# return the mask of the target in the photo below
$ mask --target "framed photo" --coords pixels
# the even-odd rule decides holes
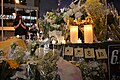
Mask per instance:
[[[105,49],[99,49],[95,50],[96,52],[96,58],[99,59],[107,59],[107,54]]]
[[[89,49],[84,49],[85,54],[85,58],[95,58],[94,49],[95,48],[87,48]]]
[[[76,48],[74,49],[75,55],[75,57],[84,57],[83,48]]]
[[[72,56],[73,54],[73,47],[65,47],[65,51],[64,55],[68,55]]]

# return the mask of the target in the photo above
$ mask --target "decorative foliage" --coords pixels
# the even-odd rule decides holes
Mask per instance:
[[[32,46],[32,48],[31,47],[27,50],[25,50],[21,47],[19,47],[16,43],[12,43],[11,46],[9,53],[9,57],[8,58],[4,58],[4,55],[0,60],[1,64],[0,65],[0,78],[3,80],[10,79],[15,80],[13,79],[22,80],[20,79],[25,80],[59,80],[60,78],[58,74],[57,73],[57,66],[56,62],[58,61],[59,57],[59,56],[55,50],[55,52],[51,51],[50,50],[47,54],[39,56],[36,55],[35,52],[38,47],[34,47],[37,45],[40,45],[41,43],[37,41],[35,41],[31,43],[28,45]],[[37,54],[41,54],[42,53],[38,52]],[[1,51],[1,55],[3,54],[2,52],[4,51]],[[32,49],[32,54],[31,55],[31,51]],[[41,52],[43,52],[42,54],[44,54],[44,51]]]
[[[43,58],[39,60],[38,65],[37,67],[42,77],[42,79],[40,80],[59,80],[60,78],[57,72],[58,67],[57,69],[56,65],[57,66],[56,62],[58,61],[59,57],[57,53],[55,52],[54,54],[53,51],[49,51],[48,54],[46,54]]]
[[[81,0],[75,0],[70,4],[68,8],[59,9],[61,10],[59,11],[47,12],[43,19],[40,19],[39,23],[43,31],[45,36],[48,37],[49,33],[48,31],[59,30],[63,31],[63,35],[65,35],[65,39],[69,38],[69,29],[69,25],[75,25],[79,26],[79,29],[82,33],[83,31],[82,29],[85,24],[92,24],[94,28],[94,36],[98,39],[93,41],[103,41],[109,38],[110,37],[113,38],[115,40],[119,40],[120,38],[118,24],[118,15],[117,11],[113,6],[114,6],[112,3],[112,6],[109,4],[107,4],[106,0],[85,0],[87,1]],[[114,30],[111,29],[114,27],[118,29],[118,31]],[[67,24],[68,26],[66,26]],[[108,37],[106,36],[110,36]]]
[[[80,65],[80,68],[82,72],[83,78],[83,80],[105,80],[105,75],[104,70],[101,63],[96,62],[98,61],[93,61],[87,62],[83,61]]]
[[[18,64],[20,63],[24,63],[24,59],[25,61],[24,56],[25,56],[27,51],[23,48],[18,46],[16,43],[12,43],[11,46],[9,56],[9,58],[13,59],[11,60],[15,60]],[[12,61],[13,62],[15,61]],[[10,62],[11,62],[11,61],[10,61]]]
[[[63,18],[64,16],[64,20],[67,24],[68,20],[71,20],[69,21],[70,25],[72,22],[74,25],[73,21],[77,19],[80,19],[81,22],[81,18],[85,15],[84,19],[86,16],[87,16],[84,8],[84,4],[81,5],[80,2],[82,1],[79,0],[79,2],[77,4],[73,2],[70,4],[69,8],[66,9],[68,10],[64,13]]]
[[[45,37],[48,37],[48,33],[49,31],[58,30],[60,31],[63,30],[64,24],[65,23],[63,19],[63,11],[65,10],[61,10],[60,12],[57,11],[47,12],[46,15],[45,14],[43,19],[39,19],[39,24],[41,29],[43,30]]]
[[[108,10],[106,4],[108,3],[104,4],[99,1],[101,0],[87,0],[85,4],[85,8],[87,12],[88,16],[90,16],[92,19],[94,23],[94,30],[96,37],[97,35],[98,40],[102,40],[101,41],[106,39],[106,36],[107,32],[106,34],[107,30],[107,16],[109,13],[109,8]]]
[[[41,42],[37,41],[29,41],[29,43],[27,45],[28,50],[30,53],[30,55],[34,55],[35,51],[39,46],[39,43]]]
[[[93,24],[94,28],[94,32],[97,37],[97,39],[103,41],[101,40],[105,40],[106,36],[107,28],[107,16],[109,13],[109,8],[108,10],[106,4],[101,3],[100,0],[86,0],[86,2],[82,2],[81,0],[78,0],[78,3],[74,3],[74,2],[71,3],[69,8],[68,8],[67,12],[64,13],[64,19],[65,21],[69,20],[69,24],[72,25],[78,25],[80,28],[83,27],[84,24]]]

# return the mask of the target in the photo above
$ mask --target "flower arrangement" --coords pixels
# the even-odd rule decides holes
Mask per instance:
[[[8,57],[9,59],[12,59],[10,62],[13,62],[16,61],[19,65],[20,63],[24,63],[25,59],[24,56],[25,56],[27,51],[23,48],[18,46],[16,43],[13,42],[11,45],[11,48],[10,47],[9,56]],[[13,60],[15,60],[13,61]]]
[[[75,25],[79,26],[79,30],[82,32],[83,32],[82,29],[85,24],[92,24],[94,29],[94,36],[95,36],[97,40],[94,41],[103,41],[107,39],[108,37],[105,36],[110,36],[110,37],[116,40],[116,39],[120,39],[119,32],[120,31],[118,27],[118,20],[117,16],[118,16],[117,12],[115,8],[114,9],[112,4],[112,7],[109,3],[108,6],[106,0],[85,0],[87,1],[81,0],[75,0],[70,4],[68,8],[64,8],[59,10],[61,11],[57,11],[47,12],[43,19],[40,19],[39,23],[44,33],[44,35],[48,37],[49,34],[48,31],[59,30],[63,32],[63,35],[67,35],[65,37],[66,40],[69,37],[69,25]],[[109,35],[108,33],[112,34],[112,36]],[[117,31],[115,30],[117,27]],[[68,26],[66,26],[67,24]],[[110,16],[111,15],[113,16]],[[111,18],[113,19],[110,19]]]
[[[80,68],[82,72],[83,78],[83,80],[105,80],[105,74],[102,64],[96,61],[88,61],[90,62],[83,61],[82,63],[81,61]]]
[[[38,63],[38,67],[37,67],[40,73],[41,73],[42,79],[40,80],[59,80],[60,78],[60,77],[57,72],[57,68],[58,69],[56,66],[58,65],[56,64],[59,58],[58,54],[54,53],[52,52],[54,51],[49,51],[49,53],[45,55],[42,59],[40,59]]]
[[[88,13],[89,17],[90,15],[94,23],[94,32],[98,39],[99,40],[103,41],[104,40],[106,39],[107,29],[107,16],[109,13],[110,12],[106,5],[108,3],[104,2],[106,4],[101,3],[100,0],[87,0],[85,4],[85,8],[87,13]]]
[[[73,1],[70,5],[68,9],[64,14],[64,19],[67,23],[67,20],[69,20],[69,24],[72,25],[78,25],[80,29],[82,27],[84,26],[82,25],[88,24],[92,24],[94,27],[94,32],[98,40],[103,41],[101,40],[105,40],[106,36],[107,28],[107,17],[105,17],[109,14],[109,10],[106,5],[106,4],[101,3],[100,0],[86,0],[86,2],[85,2],[78,0],[78,3],[75,3]]]
[[[30,49],[26,50],[25,50],[21,47],[19,47],[16,43],[12,43],[11,46],[10,51],[9,49],[9,54],[8,58],[4,58],[4,56],[1,57],[0,62],[1,62],[0,65],[0,77],[2,80],[6,79],[10,79],[15,80],[13,79],[22,80],[50,80],[48,79],[53,80],[59,80],[60,78],[57,72],[57,66],[56,62],[58,61],[59,57],[59,56],[55,50],[54,54],[53,51],[50,50],[46,55],[44,52],[45,51],[37,52],[36,53],[36,49],[38,49],[38,46],[37,48],[34,46],[42,44],[38,42],[36,42],[30,42],[29,46],[30,45],[31,45]],[[0,52],[2,56],[5,53],[2,50]],[[38,56],[37,54],[41,54],[45,55]],[[32,53],[31,55],[31,51],[32,49]],[[43,53],[40,53],[42,52],[43,52]]]
[[[68,35],[69,33],[69,28],[63,26],[70,25],[78,25],[80,30],[81,30],[81,26],[82,28],[84,24],[93,24],[94,28],[94,32],[98,40],[105,40],[106,36],[107,24],[107,17],[106,17],[109,13],[109,9],[107,9],[106,5],[100,2],[100,0],[86,0],[86,2],[79,0],[76,2],[72,2],[69,6],[68,8],[64,8],[60,10],[62,11],[56,12],[58,11],[48,12],[47,12],[43,19],[39,21],[41,27],[44,32],[44,35],[48,36],[48,31],[59,30],[63,31],[64,36],[65,35]],[[65,36],[66,38],[64,39],[67,39],[67,37]]]
[[[70,24],[73,23],[74,20],[79,18],[80,20],[83,14],[84,16],[84,5],[81,5],[80,2],[80,0],[77,4],[73,2],[70,4],[69,8],[67,8],[67,11],[63,14],[64,20],[67,24],[67,22],[70,18],[70,23],[69,21]]]
[[[9,60],[5,61],[9,64],[9,68],[12,69],[16,69],[20,66],[19,65],[15,60]]]
[[[41,29],[43,30],[45,37],[48,37],[48,32],[51,31],[57,30],[58,31],[62,31],[64,27],[64,23],[65,23],[63,19],[63,16],[64,10],[60,10],[60,12],[56,10],[56,11],[47,12],[46,15],[44,15],[43,19],[39,19],[39,24]]]

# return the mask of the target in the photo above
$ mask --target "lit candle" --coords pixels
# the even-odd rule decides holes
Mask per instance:
[[[54,40],[53,39],[52,44],[55,44],[57,42]]]
[[[84,43],[93,43],[93,29],[92,25],[84,25]]]
[[[62,44],[65,44],[67,42],[64,40],[62,40]]]
[[[19,38],[21,36],[18,35],[15,37]]]
[[[70,42],[73,43],[77,43],[78,41],[78,26],[70,26]]]
[[[78,43],[82,43],[81,39],[79,37],[78,42]]]
[[[112,41],[111,37],[110,39],[109,37],[108,41]]]

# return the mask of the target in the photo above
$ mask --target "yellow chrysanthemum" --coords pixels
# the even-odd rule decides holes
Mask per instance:
[[[19,67],[19,65],[16,61],[12,60],[7,60],[7,64],[8,63],[10,67],[8,68],[15,69]]]
[[[75,64],[76,67],[80,67],[80,64]]]

